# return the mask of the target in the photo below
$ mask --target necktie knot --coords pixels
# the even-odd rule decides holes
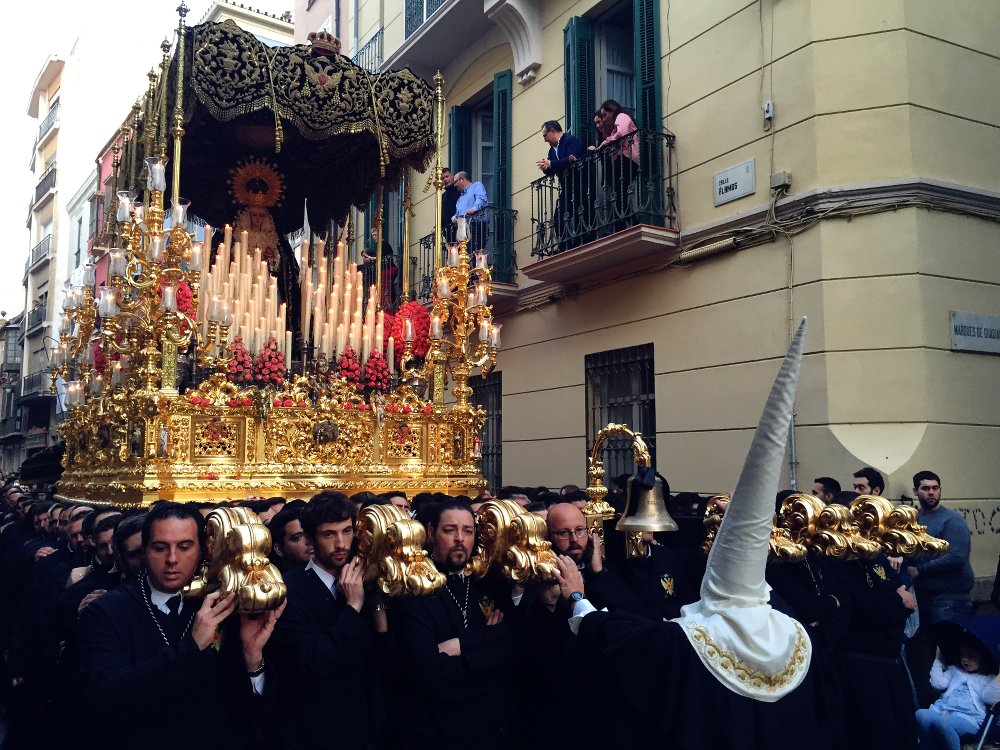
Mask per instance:
[[[166,604],[170,615],[175,616],[179,614],[181,603],[181,596],[178,594],[167,599]]]

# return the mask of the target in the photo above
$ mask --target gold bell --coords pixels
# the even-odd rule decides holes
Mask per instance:
[[[678,531],[678,525],[669,513],[663,491],[663,483],[659,476],[655,478],[653,486],[647,488],[632,475],[628,480],[625,509],[615,528],[619,531],[632,532],[647,532]]]

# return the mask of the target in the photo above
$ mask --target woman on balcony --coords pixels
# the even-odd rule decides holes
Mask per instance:
[[[611,203],[614,209],[613,223],[614,231],[619,231],[633,225],[634,219],[630,206],[630,196],[633,189],[632,185],[638,174],[639,156],[639,147],[637,129],[633,119],[623,111],[621,105],[615,100],[607,100],[601,104],[600,112],[603,116],[603,128],[610,131],[598,146],[589,146],[587,151],[595,151],[602,148],[610,148],[612,156],[610,164],[605,163],[603,173],[603,185],[609,190]]]

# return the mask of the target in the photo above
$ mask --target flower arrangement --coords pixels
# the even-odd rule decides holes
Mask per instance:
[[[275,337],[271,336],[265,344],[254,361],[253,372],[254,380],[261,386],[273,385],[280,389],[284,384],[286,370],[283,353],[279,348]]]
[[[241,336],[237,335],[234,339],[231,348],[231,352],[232,358],[228,365],[228,371],[227,375],[229,380],[234,383],[248,385],[253,382],[253,367],[250,353],[243,341]]]
[[[429,347],[430,314],[424,305],[416,301],[410,301],[402,305],[392,319],[391,335],[394,339],[396,365],[401,363],[404,347],[405,320],[412,320],[414,342],[414,356],[422,358],[428,353]]]
[[[362,367],[359,359],[352,347],[348,345],[338,359],[338,376],[347,381],[354,384],[360,391],[362,386]]]
[[[391,378],[388,367],[387,361],[381,351],[376,350],[371,353],[364,367],[362,375],[362,383],[365,389],[374,392],[388,393],[391,387]]]

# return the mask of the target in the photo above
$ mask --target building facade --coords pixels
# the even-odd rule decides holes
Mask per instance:
[[[1000,358],[953,348],[952,311],[1000,316],[998,133],[1000,105],[989,92],[1000,71],[1000,10],[981,4],[965,15],[928,1],[772,3],[555,0],[356,0],[338,4],[346,55],[356,56],[376,38],[383,70],[407,65],[426,78],[441,70],[448,104],[446,163],[486,183],[493,205],[517,214],[496,232],[497,257],[511,273],[494,298],[505,323],[498,371],[501,475],[504,483],[553,486],[583,482],[592,435],[606,422],[628,422],[655,443],[656,464],[675,490],[712,492],[732,489],[777,363],[800,316],[809,317],[807,349],[784,483],[808,491],[815,476],[834,476],[849,489],[852,471],[869,464],[886,475],[888,497],[912,496],[910,476],[927,467],[942,475],[946,503],[964,512],[974,535],[974,564],[979,575],[992,577],[997,559],[996,529],[1000,521],[993,459],[1000,445]],[[544,181],[535,162],[547,155],[540,124],[552,118],[587,143],[596,143],[593,112],[606,99],[617,99],[642,133],[637,168],[614,187],[615,166],[598,163],[580,185],[590,207],[568,222],[556,203],[568,188]],[[414,174],[410,256],[420,258],[422,240],[434,230],[433,192],[421,192],[426,176]],[[629,449],[610,444],[608,475],[629,470]],[[297,39],[314,18],[297,8]],[[336,17],[334,4],[314,0],[319,15]]]

